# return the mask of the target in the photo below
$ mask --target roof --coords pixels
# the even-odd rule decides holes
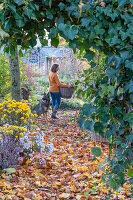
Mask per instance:
[[[34,47],[33,49],[29,49],[27,52],[31,52],[31,54],[39,53],[40,51],[40,58],[43,57],[49,57],[47,58],[55,57],[59,58],[64,57],[66,57],[66,52],[68,55],[68,51],[69,53],[71,50],[70,48],[62,47],[56,47],[58,48],[54,47],[45,46],[43,47]]]

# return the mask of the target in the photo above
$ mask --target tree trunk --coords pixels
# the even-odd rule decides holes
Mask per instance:
[[[16,55],[11,55],[10,53],[9,58],[10,65],[11,79],[11,87],[12,99],[17,100],[15,101],[19,101],[21,100],[21,96],[20,83],[20,71],[19,67],[18,52],[16,47],[15,54]]]

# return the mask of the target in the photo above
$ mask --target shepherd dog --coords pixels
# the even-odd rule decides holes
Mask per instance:
[[[44,92],[42,100],[30,111],[34,114],[38,114],[36,115],[41,116],[42,113],[44,117],[47,118],[47,114],[50,104],[50,97],[49,93],[47,94]]]

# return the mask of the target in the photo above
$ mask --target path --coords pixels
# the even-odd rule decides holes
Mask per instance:
[[[54,143],[54,150],[52,155],[46,157],[46,166],[42,166],[38,164],[35,161],[26,165],[21,166],[17,168],[17,172],[11,175],[7,175],[3,174],[1,178],[0,186],[3,182],[6,187],[0,187],[0,194],[0,199],[9,200],[9,199],[16,200],[28,200],[32,199],[39,200],[64,200],[74,199],[81,200],[97,200],[104,199],[104,192],[107,192],[107,190],[104,183],[101,183],[100,178],[103,172],[98,169],[98,166],[103,160],[107,155],[108,151],[106,145],[102,145],[95,142],[89,141],[89,136],[85,132],[80,130],[78,126],[74,121],[75,111],[59,111],[58,115],[59,119],[53,120],[49,118],[47,122],[40,118],[40,128],[45,134],[45,140]],[[101,146],[103,153],[99,158],[92,162],[92,157],[90,148],[93,146]],[[129,200],[128,196],[130,192],[128,183],[127,182],[128,187],[123,188],[123,192],[120,199]],[[113,200],[116,194],[114,192]]]

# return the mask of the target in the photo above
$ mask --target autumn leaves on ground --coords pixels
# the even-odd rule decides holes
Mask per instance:
[[[58,115],[59,119],[53,121],[49,116],[47,120],[44,120],[42,116],[39,120],[38,132],[39,131],[44,133],[44,140],[48,142],[53,142],[54,146],[53,153],[45,158],[46,160],[46,164],[42,165],[39,164],[36,159],[36,155],[30,160],[23,160],[23,163],[17,167],[16,172],[12,173],[2,173],[0,181],[0,200],[8,200],[10,199],[15,200],[28,200],[32,199],[39,200],[47,199],[50,200],[75,199],[79,200],[88,199],[88,200],[95,199],[105,199],[104,193],[108,193],[105,183],[101,182],[101,177],[103,173],[102,168],[101,171],[98,167],[103,160],[108,156],[108,146],[105,144],[101,144],[97,142],[91,142],[89,134],[85,132],[79,128],[76,122],[76,111],[59,111]],[[122,189],[121,187],[118,192],[113,192],[111,199],[129,200],[130,190],[130,185],[127,180]],[[102,151],[102,155],[93,161],[92,160],[91,147],[95,146],[101,147]],[[33,129],[29,132],[32,134],[36,134],[36,130]]]

